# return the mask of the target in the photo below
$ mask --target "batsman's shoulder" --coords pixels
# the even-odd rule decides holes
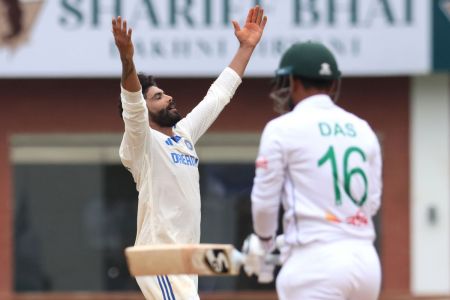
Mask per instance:
[[[281,137],[286,130],[290,127],[289,124],[291,122],[287,122],[286,114],[281,116],[280,116],[269,121],[265,126],[262,134],[268,136],[269,134],[272,138],[277,137]]]
[[[283,119],[282,119],[284,115],[283,116],[279,116],[267,122],[265,126],[265,129],[271,129],[275,128],[282,127],[283,123]]]

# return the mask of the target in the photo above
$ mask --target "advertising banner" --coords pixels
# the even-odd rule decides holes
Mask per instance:
[[[261,77],[272,76],[284,51],[294,42],[312,40],[324,42],[335,54],[344,76],[371,76],[424,74],[430,71],[430,28],[431,2],[421,0],[164,0],[0,0],[0,77],[7,78],[24,77],[29,78],[50,77],[119,77],[121,67],[111,31],[111,19],[119,14],[128,21],[133,30],[133,39],[135,46],[135,61],[137,69],[162,77],[205,77],[216,76],[231,60],[238,46],[230,20],[236,20],[243,24],[249,8],[257,3],[263,7],[269,19],[262,41],[256,50],[249,65],[246,75]]]

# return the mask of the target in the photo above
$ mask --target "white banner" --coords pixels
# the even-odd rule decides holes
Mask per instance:
[[[253,56],[246,73],[250,76],[272,76],[285,49],[294,42],[310,40],[322,41],[335,53],[340,67],[345,75],[377,75],[422,74],[430,71],[430,45],[431,1],[420,0],[91,0],[2,0],[0,4],[0,77],[120,77],[121,69],[111,32],[111,18],[119,14],[128,20],[133,29],[133,40],[135,44],[135,62],[138,70],[164,77],[216,76],[231,60],[238,46],[231,24],[232,18],[244,23],[248,9],[256,3],[264,7],[269,19],[263,38]]]

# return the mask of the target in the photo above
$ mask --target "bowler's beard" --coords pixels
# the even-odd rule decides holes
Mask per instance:
[[[157,124],[162,127],[173,127],[177,122],[181,120],[181,115],[176,111],[171,112],[168,108],[165,108],[156,113],[157,114],[150,112],[149,113],[151,120]]]

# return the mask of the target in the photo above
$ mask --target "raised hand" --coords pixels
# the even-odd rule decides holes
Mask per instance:
[[[265,26],[267,22],[267,16],[264,16],[264,10],[258,6],[256,6],[250,9],[244,26],[242,29],[236,21],[232,21],[235,31],[236,36],[239,41],[240,45],[236,54],[232,60],[229,66],[232,69],[242,78],[247,65],[254,50],[256,46],[259,42],[262,36]]]
[[[117,19],[115,18],[112,19],[112,30],[116,45],[119,51],[122,60],[132,60],[134,53],[134,48],[131,37],[132,37],[132,29],[130,28],[127,29],[127,21],[118,16]]]
[[[234,20],[232,21],[236,36],[242,46],[255,47],[260,40],[267,22],[267,16],[264,15],[264,10],[257,5],[249,10],[246,22],[243,28],[240,27],[237,21]]]
[[[122,86],[127,90],[131,92],[135,92],[140,90],[141,88],[135,68],[133,60],[134,48],[131,37],[132,37],[132,29],[130,28],[127,29],[127,22],[120,17],[113,18],[112,23],[112,30],[114,37],[116,45],[119,51],[122,64]]]

